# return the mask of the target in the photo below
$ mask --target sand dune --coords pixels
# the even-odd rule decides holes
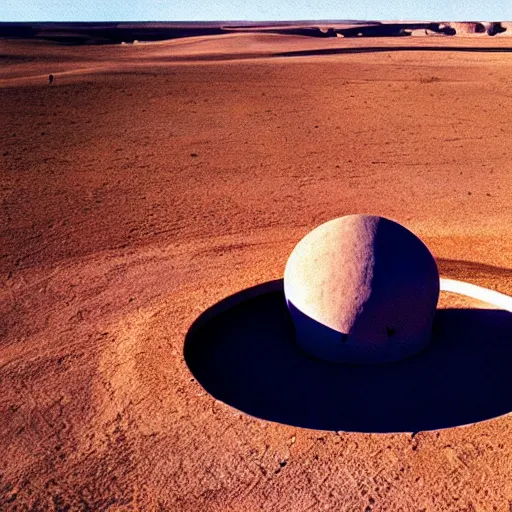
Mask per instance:
[[[429,37],[399,38],[384,38],[322,39],[293,35],[265,33],[230,33],[216,36],[200,36],[146,43],[139,45],[120,45],[115,52],[95,45],[70,47],[43,42],[34,43],[16,40],[0,40],[1,59],[5,65],[0,69],[0,87],[14,83],[41,83],[50,72],[58,73],[60,77],[91,73],[113,73],[132,72],[142,69],[165,67],[172,63],[193,63],[200,60],[207,64],[222,61],[283,57],[326,56],[342,54],[407,52],[432,52],[434,56],[442,52],[507,53],[512,51],[512,43],[507,39],[484,38],[476,42],[473,37],[443,38],[441,43]],[[449,59],[438,59],[440,66],[446,65]]]
[[[371,213],[395,219],[419,235],[435,253],[442,275],[512,295],[511,176],[512,56],[509,38],[372,38],[315,38],[277,34],[230,34],[137,45],[66,46],[40,42],[0,40],[0,97],[1,244],[0,333],[0,510],[167,510],[171,511],[394,510],[415,511],[508,510],[512,501],[512,419],[507,415],[461,428],[416,433],[370,434],[309,430],[253,418],[211,397],[195,380],[184,361],[183,345],[191,324],[207,309],[233,293],[281,278],[291,249],[310,230],[328,219],[351,213]],[[443,293],[440,308],[472,308],[481,303]],[[280,375],[266,384],[280,391]],[[468,311],[451,312],[464,323]]]

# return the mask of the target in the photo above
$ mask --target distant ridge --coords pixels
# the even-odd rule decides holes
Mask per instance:
[[[324,38],[331,37],[399,37],[422,36],[512,36],[512,22],[499,21],[495,22],[475,21],[461,22],[413,21],[409,22],[397,21],[389,22],[348,20],[248,22],[240,21],[184,22],[21,22],[0,22],[0,38],[17,39],[37,39],[66,44],[119,44],[124,42],[145,41],[157,41],[196,36],[227,34],[231,32],[259,32],[285,34]]]

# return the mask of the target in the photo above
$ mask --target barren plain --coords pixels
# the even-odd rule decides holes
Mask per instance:
[[[237,33],[137,45],[63,46],[40,41],[0,40],[0,220],[0,510],[223,511],[509,511],[512,506],[512,417],[507,415],[463,427],[413,433],[377,434],[309,430],[254,418],[212,398],[198,383],[185,364],[182,345],[192,323],[206,309],[227,296],[257,284],[281,278],[288,255],[303,235],[326,220],[350,213],[372,213],[397,220],[420,236],[436,256],[441,274],[512,294],[512,40],[505,38],[391,38],[323,39],[289,35]],[[468,302],[445,293],[439,307],[468,307]]]

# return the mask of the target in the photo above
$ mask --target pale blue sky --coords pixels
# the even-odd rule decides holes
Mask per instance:
[[[264,0],[114,0],[1,0],[0,21],[155,21],[270,20],[325,20],[329,19],[386,20],[444,20],[448,21],[471,20],[489,21],[512,20],[512,0],[366,0],[290,0],[286,1]]]

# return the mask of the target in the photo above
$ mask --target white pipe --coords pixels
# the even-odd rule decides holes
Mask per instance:
[[[512,297],[506,295],[499,292],[472,284],[451,279],[440,278],[440,287],[441,291],[456,293],[480,300],[507,311],[512,312]]]

